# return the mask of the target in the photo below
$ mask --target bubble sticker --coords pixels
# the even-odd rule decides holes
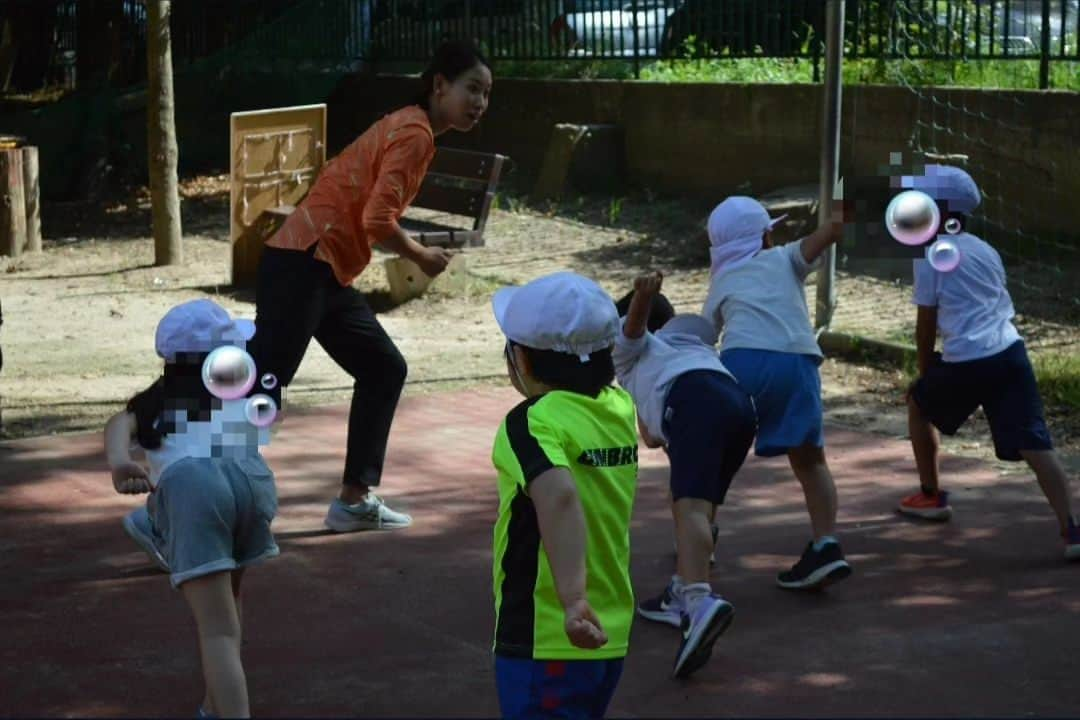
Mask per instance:
[[[944,228],[947,233],[953,235],[958,234],[961,229],[961,222],[956,218],[949,218],[945,223]]]
[[[277,413],[277,407],[275,403],[269,396],[262,394],[257,394],[248,399],[245,405],[245,417],[251,424],[259,428],[264,428],[269,426],[275,420]]]
[[[260,380],[260,384],[263,389],[272,390],[278,385],[278,381],[275,375],[271,373],[265,373]]]
[[[915,190],[910,190],[898,194],[888,205],[885,215],[885,221],[888,232],[896,241],[909,246],[918,246],[926,243],[937,234],[940,223],[940,211],[935,201],[928,194]]]
[[[950,272],[956,269],[960,262],[961,254],[957,245],[951,240],[946,237],[943,237],[932,244],[927,252],[927,259],[930,264],[936,271],[943,272]]]
[[[202,368],[202,378],[204,385],[211,394],[223,400],[233,400],[245,396],[254,385],[256,373],[255,363],[249,354],[241,348],[233,346],[222,346],[211,352],[204,362]]]

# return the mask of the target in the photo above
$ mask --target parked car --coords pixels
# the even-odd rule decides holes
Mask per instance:
[[[813,33],[817,37],[824,37],[824,3],[819,0],[685,0],[669,15],[661,36],[661,51],[664,56],[691,54],[698,56],[727,52],[733,55],[755,54],[757,48],[770,55],[788,55],[796,53]]]
[[[555,19],[551,27],[552,45],[563,48],[569,55],[589,55],[607,57],[634,56],[654,56],[659,53],[661,36],[667,19],[678,7],[680,0],[563,0],[564,13]]]
[[[541,54],[549,40],[548,29],[560,5],[551,3],[551,15],[544,17],[530,11],[530,4],[521,0],[381,0],[376,4],[372,19],[372,40],[375,53],[383,56],[412,58],[427,57],[443,40],[470,38],[490,47],[500,55],[518,55]]]

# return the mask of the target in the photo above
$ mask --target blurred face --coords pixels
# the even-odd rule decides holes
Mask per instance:
[[[491,71],[485,65],[478,63],[470,69],[462,73],[453,82],[449,81],[442,75],[436,75],[433,88],[434,92],[433,103],[439,115],[445,119],[449,127],[464,132],[471,130],[480,120],[487,108],[493,81]]]

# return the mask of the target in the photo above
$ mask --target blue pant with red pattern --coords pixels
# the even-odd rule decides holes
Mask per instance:
[[[524,659],[495,656],[496,681],[502,717],[511,719],[552,718],[590,719],[603,717],[616,689],[623,667],[623,659],[601,660],[577,660],[557,661]]]

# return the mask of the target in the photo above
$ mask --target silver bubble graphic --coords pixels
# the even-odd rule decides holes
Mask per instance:
[[[924,244],[937,234],[940,223],[940,212],[936,203],[930,196],[920,191],[910,190],[899,194],[888,205],[885,215],[885,221],[888,231],[893,238],[904,245],[915,246]]]
[[[246,351],[234,346],[222,346],[211,352],[204,362],[202,368],[202,378],[204,385],[211,394],[223,400],[231,400],[243,397],[250,391],[254,384],[256,371],[254,361]]]
[[[959,233],[961,229],[961,225],[960,221],[956,218],[949,218],[945,223],[944,228],[947,233],[955,235]]]
[[[270,390],[274,389],[277,385],[278,381],[275,375],[271,373],[265,373],[260,380],[260,384],[263,389]]]
[[[269,426],[275,419],[277,412],[277,407],[275,403],[269,396],[262,394],[257,394],[248,399],[245,405],[245,416],[248,421],[257,427],[262,428]]]
[[[944,237],[935,242],[929,249],[927,254],[927,258],[931,266],[936,270],[940,272],[950,272],[956,269],[960,262],[961,254],[957,245],[949,239]]]

